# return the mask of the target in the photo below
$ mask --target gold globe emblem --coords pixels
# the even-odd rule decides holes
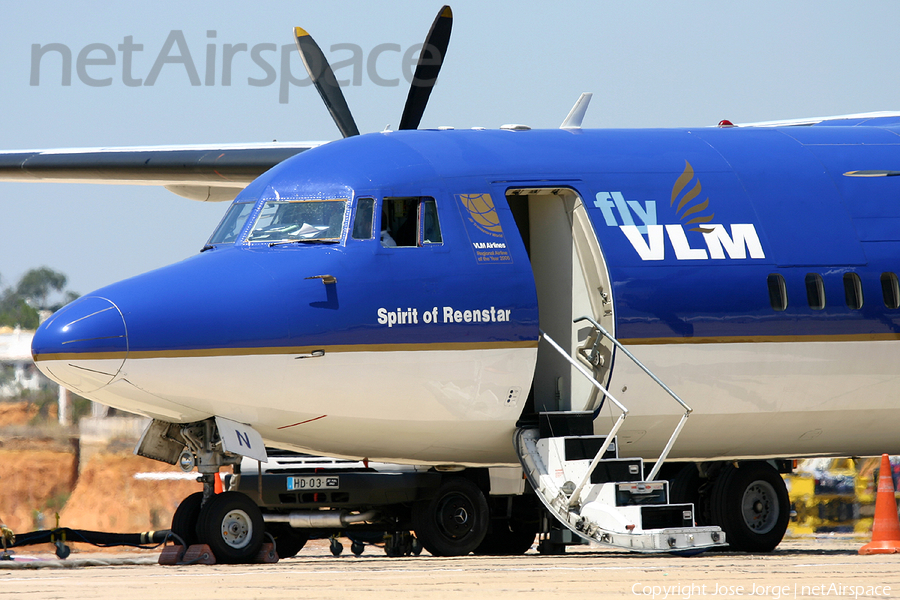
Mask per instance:
[[[459,199],[475,223],[482,229],[487,232],[495,234],[502,234],[502,228],[490,194],[463,194],[459,195]]]

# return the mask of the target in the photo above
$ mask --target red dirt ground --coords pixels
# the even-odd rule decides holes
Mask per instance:
[[[19,402],[4,402],[0,403],[0,427],[19,425],[26,425],[32,421],[37,415],[39,411],[39,407],[37,405],[27,401]]]
[[[63,452],[52,450],[0,450],[0,519],[16,532],[31,531],[37,525],[35,517],[37,513],[44,514],[44,527],[54,526],[55,522],[54,513],[64,502],[74,485],[75,457],[74,452]]]
[[[76,453],[35,448],[29,443],[30,448],[22,450],[0,449],[0,519],[16,532],[28,532],[40,527],[34,515],[43,514],[42,528],[52,528],[55,524],[55,513],[60,507],[60,525],[72,528],[116,532],[134,532],[167,529],[177,504],[189,494],[202,489],[200,484],[189,480],[159,481],[134,479],[135,473],[164,471],[179,472],[174,466],[127,454],[98,453],[93,455],[77,477]]]

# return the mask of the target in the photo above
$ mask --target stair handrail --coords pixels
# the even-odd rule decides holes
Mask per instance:
[[[628,409],[622,404],[598,381],[594,377],[585,367],[576,361],[557,343],[544,331],[540,329],[541,338],[545,340],[564,358],[573,366],[595,387],[609,398],[621,411],[627,415]]]
[[[591,463],[584,476],[571,495],[568,502],[570,508],[579,505],[582,491],[590,480],[591,474],[607,451],[629,412],[627,408],[622,404],[589,372],[575,360],[545,332],[540,330],[541,338],[547,341],[550,345],[585,377],[590,383],[607,397],[620,409],[621,413],[612,427]]]
[[[650,377],[678,403],[685,411],[671,436],[647,477],[647,481],[654,480],[686,423],[693,409],[689,406],[672,390],[664,383],[598,322],[589,316],[583,316],[573,321],[577,323],[587,320],[598,331],[608,339]]]

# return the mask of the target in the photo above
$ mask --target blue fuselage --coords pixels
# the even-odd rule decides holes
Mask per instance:
[[[273,443],[331,453],[423,462],[510,462],[514,423],[526,406],[542,324],[528,238],[506,200],[511,190],[562,189],[574,193],[586,208],[610,285],[615,334],[624,344],[645,347],[662,369],[694,378],[690,367],[661,360],[659,352],[704,345],[755,352],[770,345],[869,342],[891,355],[900,333],[900,260],[900,179],[884,171],[868,178],[851,172],[893,169],[900,163],[900,126],[894,118],[833,126],[659,130],[417,131],[370,134],[331,143],[286,160],[250,184],[234,203],[256,203],[233,243],[218,244],[184,261],[98,290],[56,313],[34,336],[34,359],[61,382],[99,401],[167,420],[194,421],[215,414],[255,425]],[[683,457],[863,453],[876,443],[853,446],[850,435],[818,436],[820,446],[729,444],[720,432],[755,414],[761,427],[778,415],[791,415],[788,437],[828,428],[844,415],[816,393],[792,406],[794,394],[772,399],[769,379],[763,399],[737,409],[746,393],[726,390],[768,378],[767,372],[737,374],[728,361],[705,367],[705,388],[682,386],[711,398],[696,400],[711,414],[709,444],[687,440]],[[347,199],[341,238],[333,243],[247,241],[268,202]],[[386,228],[385,203],[397,199],[434,199],[441,231],[440,242],[387,247],[377,232]],[[812,377],[857,371],[873,348],[846,360],[847,347],[821,356]],[[649,453],[658,445],[653,416],[670,412],[641,404],[635,411]],[[352,230],[363,198],[375,200],[373,235],[359,240]],[[878,391],[879,418],[900,416],[900,399],[888,401]],[[63,374],[63,363],[96,373],[83,379]],[[609,371],[606,378],[617,385],[634,375]],[[869,377],[883,384],[894,376],[877,368]],[[237,359],[282,359],[277,367]],[[413,372],[421,377],[416,385],[397,382]],[[332,371],[328,361],[340,354],[346,361]],[[302,433],[294,424],[317,417]],[[306,391],[303,381],[327,376]],[[697,425],[697,440],[709,432]],[[457,433],[471,424],[472,436]]]

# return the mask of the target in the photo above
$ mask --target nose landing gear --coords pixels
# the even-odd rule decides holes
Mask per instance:
[[[230,491],[215,495],[201,508],[197,522],[197,534],[200,542],[208,545],[219,562],[230,563],[248,562],[257,555],[264,539],[265,528],[261,512],[255,503],[243,493]]]
[[[180,462],[190,470],[195,466],[204,485],[203,491],[191,494],[180,504],[173,517],[171,530],[183,540],[186,545],[207,544],[219,563],[237,563],[250,561],[258,554],[264,540],[265,530],[262,514],[258,506],[245,494],[232,490],[239,484],[241,455],[224,452],[215,419],[182,426],[177,436],[186,446]],[[229,491],[216,494],[216,484],[221,466],[232,465],[235,473],[232,477]]]

